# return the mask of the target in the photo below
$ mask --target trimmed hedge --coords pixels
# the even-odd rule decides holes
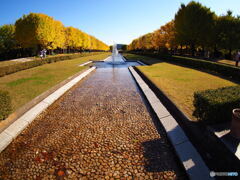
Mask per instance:
[[[3,120],[8,117],[8,116],[11,112],[12,110],[11,103],[11,99],[8,92],[6,91],[4,91],[0,90],[0,121]]]
[[[194,95],[194,104],[195,110],[193,114],[194,116],[208,124],[220,123],[222,122],[231,121],[232,117],[232,110],[235,108],[240,108],[240,86],[230,86],[232,87],[227,87],[221,88],[214,90],[208,90],[200,92],[196,92]]]
[[[193,58],[178,56],[174,56],[166,55],[166,56],[150,53],[136,53],[136,54],[148,56],[158,58],[162,60],[164,60],[168,62],[176,63],[184,65],[197,69],[210,72],[213,72],[231,79],[238,81],[240,81],[240,68],[236,67],[230,65],[222,64],[215,62],[204,60]]]
[[[52,57],[48,57],[44,59],[41,60],[41,59],[31,61],[20,63],[15,64],[6,66],[0,67],[0,77],[17,72],[23,70],[31,68],[45,64],[49,63],[53,63],[59,61],[68,60],[77,58],[81,57],[95,55],[103,53],[101,52],[93,52],[89,53],[85,53],[69,55],[59,56]]]

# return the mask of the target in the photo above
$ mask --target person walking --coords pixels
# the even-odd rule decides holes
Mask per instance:
[[[236,54],[235,59],[236,62],[235,66],[238,67],[238,64],[240,60],[240,49]]]
[[[43,57],[46,58],[46,56],[47,50],[45,49],[43,49]]]
[[[43,59],[43,50],[41,50],[40,53],[40,58]]]

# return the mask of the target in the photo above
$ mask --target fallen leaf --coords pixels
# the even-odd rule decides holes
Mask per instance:
[[[65,174],[65,172],[61,170],[59,170],[57,174],[59,176],[64,176]]]

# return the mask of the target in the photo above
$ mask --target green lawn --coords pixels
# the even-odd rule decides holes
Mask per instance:
[[[6,60],[2,61],[1,60],[0,58],[0,67],[7,66],[15,64],[22,63],[21,61]],[[47,55],[47,57],[54,57],[63,56],[67,56],[77,54],[79,53],[69,53],[67,54],[61,54],[51,55]],[[37,60],[41,60],[41,58],[36,56],[34,57],[28,57],[25,59]],[[19,59],[21,59],[20,57]]]
[[[161,60],[157,60],[159,59],[143,56],[141,56],[133,54],[129,54],[125,53],[124,56],[130,60],[136,58],[137,60],[141,60],[141,61],[146,63],[149,64],[153,64],[160,61]],[[235,64],[236,62],[232,60],[222,59],[220,60],[215,61],[222,64],[232,65],[230,66],[235,66]],[[240,68],[240,62],[238,67]]]
[[[123,56],[128,60],[132,61],[133,60],[137,60],[135,61],[139,60],[147,64],[153,64],[158,62],[162,62],[158,59],[145,56],[143,56],[132,54],[124,53]]]
[[[55,63],[47,64],[33,68],[17,72],[0,78],[0,90],[6,90],[9,92],[12,99],[13,111],[14,111],[34,98],[55,85],[59,83],[67,78],[84,69],[87,66],[79,67],[78,65],[90,60],[101,60],[106,58],[110,53],[104,53],[102,54],[89,56],[78,58],[71,60],[60,61]]]
[[[194,109],[193,104],[193,96],[194,92],[204,90],[211,89],[215,89],[226,86],[233,86],[238,84],[232,82],[210,74],[192,69],[164,62],[158,60],[154,60],[154,58],[143,57],[134,55],[124,54],[128,59],[132,59],[143,60],[144,62],[148,62],[153,65],[147,66],[139,66],[138,69],[142,72],[154,83],[174,101],[179,108],[190,118],[194,120],[196,119],[191,115]]]

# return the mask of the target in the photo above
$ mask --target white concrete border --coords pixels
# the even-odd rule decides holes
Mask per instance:
[[[92,67],[70,81],[61,87],[46,98],[36,105],[29,110],[20,117],[1,133],[0,134],[0,152],[2,152],[12,141],[15,138],[33,121],[36,117],[59,98],[72,87],[94,70],[96,69],[96,67]]]
[[[160,121],[165,129],[167,133],[167,135],[175,150],[185,169],[190,179],[199,180],[203,180],[212,179],[214,178],[210,177],[210,172],[208,168],[195,148],[189,140],[182,129],[177,122],[171,115],[154,93],[144,81],[140,76],[133,68],[134,67],[129,67],[129,69],[137,83],[146,97],[152,108],[158,117]]]
[[[140,61],[137,61],[138,63],[144,66],[148,65]]]
[[[126,62],[126,58],[121,54],[123,60]]]
[[[110,61],[110,60],[112,56],[111,55],[109,56],[103,60],[105,62]]]
[[[108,63],[112,63],[112,55],[110,55],[110,56],[103,60],[103,61]],[[123,62],[126,62],[126,60],[120,53],[116,56],[119,56],[116,58],[119,58],[123,60]],[[122,62],[118,62],[117,64],[116,62],[113,64],[117,65],[120,64],[121,66]]]
[[[84,63],[77,66],[84,66],[93,62],[94,61],[88,61]]]

